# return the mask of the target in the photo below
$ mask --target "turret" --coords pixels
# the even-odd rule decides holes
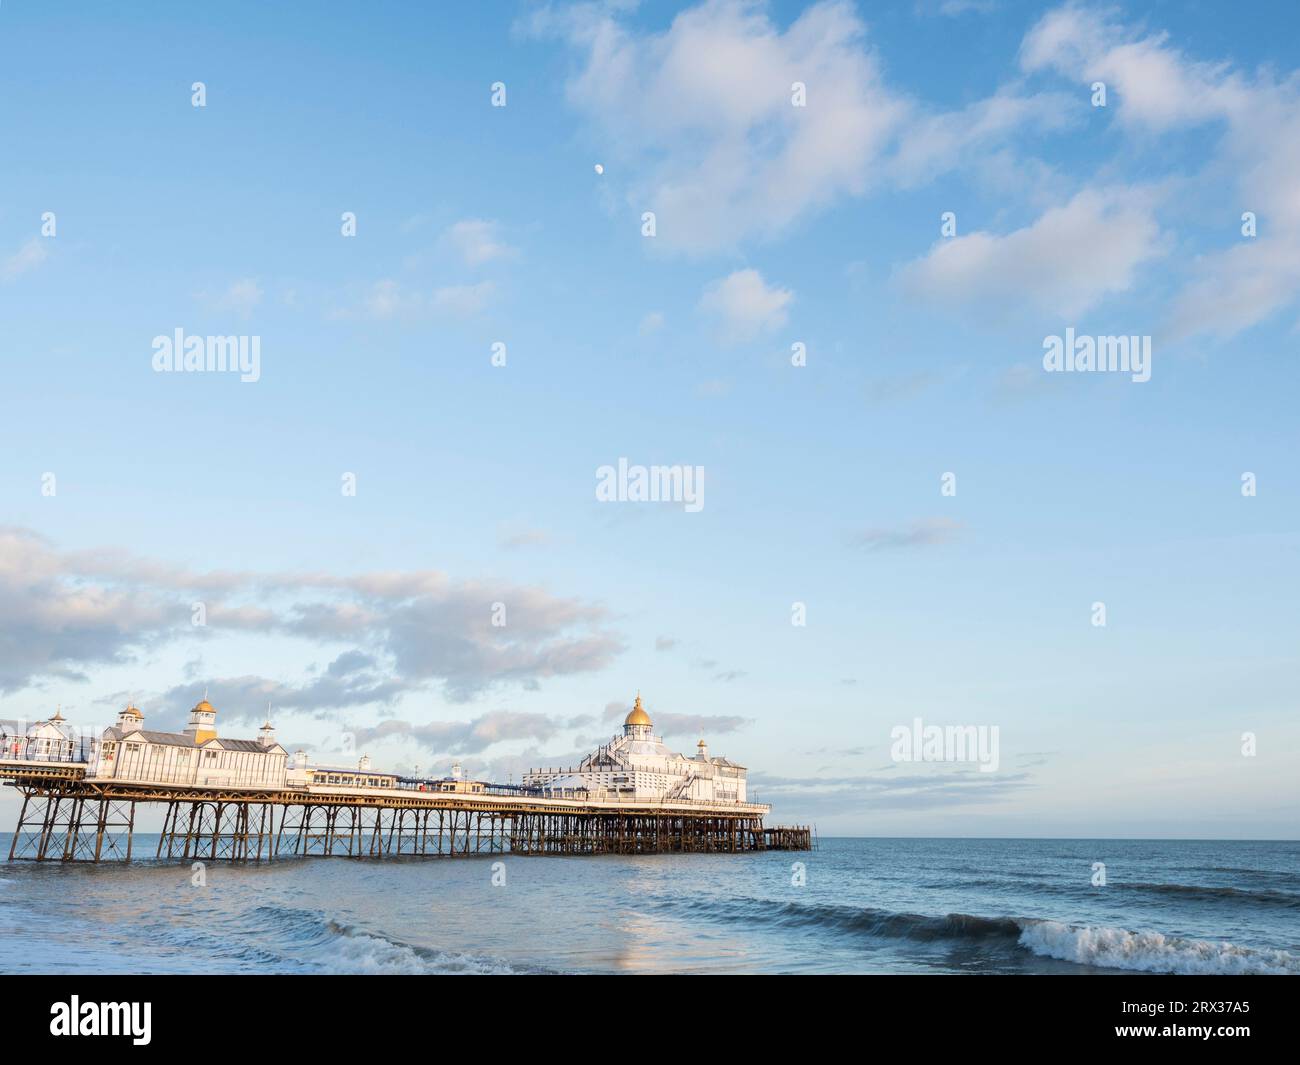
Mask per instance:
[[[140,710],[130,703],[119,713],[117,721],[117,728],[124,733],[136,732],[142,730],[143,716]]]
[[[259,745],[264,748],[269,748],[276,744],[275,735],[275,728],[270,724],[269,719],[264,724],[259,731],[258,738]]]
[[[201,744],[216,737],[215,719],[216,715],[215,708],[205,698],[192,709],[184,733],[191,736],[196,744]]]

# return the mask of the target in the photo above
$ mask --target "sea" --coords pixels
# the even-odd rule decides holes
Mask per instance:
[[[134,862],[129,865],[0,862],[0,972],[9,973],[1069,973],[1300,974],[1300,842],[1004,839],[820,838],[814,851],[711,855],[353,859],[308,857],[260,864]],[[157,837],[137,835],[136,848],[151,854]]]

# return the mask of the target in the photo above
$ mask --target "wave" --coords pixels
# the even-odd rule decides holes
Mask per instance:
[[[666,908],[689,911],[698,916],[726,921],[760,920],[787,926],[812,926],[882,937],[928,940],[951,938],[982,938],[997,937],[1015,939],[1021,927],[1011,918],[987,918],[963,914],[952,914],[942,917],[833,904],[775,903],[753,898],[707,899],[682,899],[667,895],[659,900]]]
[[[272,918],[289,941],[284,945],[290,957],[330,973],[385,974],[466,974],[499,975],[535,971],[515,966],[501,959],[475,954],[415,946],[377,931],[363,929],[338,922],[316,911],[293,910],[267,906],[254,911],[259,921]]]
[[[326,925],[333,938],[327,950],[318,954],[317,961],[328,972],[355,974],[400,974],[411,975],[430,974],[505,975],[520,971],[504,961],[470,954],[416,947],[374,932],[368,932],[329,921]]]
[[[957,913],[935,916],[832,904],[777,903],[745,898],[691,901],[684,906],[702,916],[729,921],[761,920],[785,926],[810,926],[848,934],[929,942],[949,941],[993,948],[1022,949],[1036,955],[1093,967],[1152,972],[1214,974],[1300,974],[1300,956],[1284,950],[1246,948],[1229,943],[1190,939],[1153,932],[1134,932],[1110,926],[1076,925],[1042,919],[1005,916],[988,917]]]
[[[1185,898],[1206,901],[1222,901],[1229,900],[1279,906],[1286,908],[1300,908],[1300,894],[1265,889],[1259,890],[1241,888],[1135,882],[1131,883],[1114,882],[1113,886],[1123,889],[1163,894],[1172,894]]]
[[[1072,926],[1057,921],[1027,921],[1019,939],[1021,945],[1038,955],[1087,965],[1138,971],[1186,974],[1229,974],[1300,975],[1300,957],[1284,950],[1254,950],[1229,943],[1186,939],[1153,932],[1137,933],[1106,926]]]
[[[205,969],[342,974],[503,974],[537,971],[518,967],[494,957],[415,946],[371,929],[364,929],[338,922],[320,911],[274,905],[261,905],[232,915],[212,932],[205,925],[157,921],[149,928],[150,938],[163,957],[205,958]]]

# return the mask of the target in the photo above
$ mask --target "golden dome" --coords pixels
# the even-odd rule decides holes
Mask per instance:
[[[132,704],[128,704],[122,713],[132,717],[142,719],[143,715],[141,711]]]
[[[206,698],[201,701],[193,708],[193,712],[200,712],[215,713],[215,709]]]
[[[625,719],[625,726],[638,725],[651,726],[652,722],[649,716],[642,707],[641,698],[638,693],[633,710],[629,713]]]

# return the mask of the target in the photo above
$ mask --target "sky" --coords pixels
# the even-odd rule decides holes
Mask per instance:
[[[269,712],[282,742],[331,763],[369,754],[377,766],[517,781],[527,767],[568,766],[615,732],[638,691],[669,746],[740,761],[773,823],[813,823],[822,835],[1294,838],[1300,823],[1296,398],[1300,367],[1300,15],[1290,3],[1035,4],[993,0],[422,5],[9,3],[0,7],[0,718],[64,717],[97,734],[131,698],[154,728],[176,729],[206,692],[224,735],[251,736]],[[924,725],[997,728],[999,765],[899,759],[892,730]],[[176,333],[256,341],[256,373],[157,371],[155,339]],[[1049,370],[1049,337],[1148,337],[1150,374]],[[601,498],[599,469],[619,464],[702,469],[700,503]]]

